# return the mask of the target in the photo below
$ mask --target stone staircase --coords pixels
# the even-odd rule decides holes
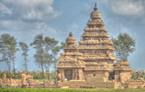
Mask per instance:
[[[87,84],[94,85],[101,84],[99,83],[104,83],[104,78],[102,77],[87,77],[86,80]]]
[[[87,88],[88,87],[101,88],[114,88],[115,84],[114,82],[106,82],[104,81],[104,77],[100,77],[94,76],[96,77],[87,77],[86,80],[86,84],[84,85],[83,86]]]

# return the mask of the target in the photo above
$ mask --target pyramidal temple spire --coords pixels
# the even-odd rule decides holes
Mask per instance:
[[[97,10],[98,9],[97,5],[97,1],[95,4],[94,10]]]

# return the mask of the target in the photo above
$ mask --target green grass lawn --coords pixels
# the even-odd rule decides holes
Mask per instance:
[[[0,88],[0,92],[145,92],[145,89],[98,89],[94,88],[88,89],[57,89],[43,88]]]

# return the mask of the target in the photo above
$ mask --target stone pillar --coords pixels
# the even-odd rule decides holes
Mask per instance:
[[[79,80],[84,80],[83,70],[82,69],[78,69],[79,76]]]
[[[115,71],[115,81],[120,82],[120,71]]]
[[[65,77],[65,73],[63,68],[61,71],[62,78],[64,81]]]
[[[125,81],[124,82],[125,77],[123,73],[124,72],[120,72],[120,82],[124,83]]]
[[[6,82],[7,76],[6,78],[6,73],[4,73],[2,77],[3,82]]]
[[[109,72],[107,71],[105,71],[104,75],[106,80],[108,80],[109,76]]]
[[[61,73],[58,69],[57,71],[57,80],[60,81],[61,79]]]
[[[58,80],[59,80],[63,81],[65,78],[64,69],[58,69]]]
[[[78,80],[79,78],[78,70],[77,68],[75,72],[76,72],[75,80]]]
[[[26,82],[26,74],[21,74],[21,80],[22,84],[24,82]]]
[[[72,80],[76,79],[75,78],[75,73],[73,68],[72,70]]]
[[[79,73],[79,69],[73,69],[72,72],[72,80],[79,80],[79,76],[80,78]],[[81,72],[81,71],[80,70],[80,72]]]

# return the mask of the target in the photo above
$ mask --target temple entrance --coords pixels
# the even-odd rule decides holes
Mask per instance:
[[[67,69],[66,71],[65,69],[65,78],[67,78],[67,80],[71,80],[72,78],[72,70],[71,69]]]
[[[113,71],[114,72],[109,72],[109,80],[114,80],[114,78],[115,72]]]

